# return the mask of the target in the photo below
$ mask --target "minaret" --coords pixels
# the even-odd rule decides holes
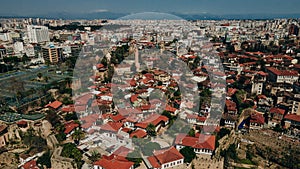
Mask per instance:
[[[136,71],[139,71],[140,69],[139,56],[139,54],[138,49],[136,43],[134,46],[135,63]]]

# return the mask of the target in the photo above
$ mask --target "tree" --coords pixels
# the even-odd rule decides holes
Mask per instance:
[[[92,151],[91,153],[91,157],[90,155],[89,160],[92,160],[90,161],[94,162],[101,158],[101,154],[97,151]]]
[[[74,103],[72,99],[72,98],[65,96],[67,97],[63,97],[62,103],[65,105],[69,105]],[[68,89],[67,91],[66,89],[65,92],[69,93]]]
[[[81,168],[82,162],[81,163],[82,155],[82,154],[80,150],[78,149],[77,148],[75,144],[71,143],[67,143],[63,145],[63,149],[61,155],[64,157],[70,158],[74,159],[77,164],[77,167],[80,168]]]
[[[105,55],[101,61],[101,65],[102,64],[105,66],[103,67],[107,67],[108,63],[107,57]]]
[[[43,75],[42,74],[42,73],[39,72],[37,75],[37,76],[40,80]]]
[[[58,124],[61,124],[60,121],[60,119],[56,112],[50,109],[47,111],[46,110],[47,115],[46,116],[46,120],[48,120],[51,124],[53,126],[55,127],[60,125]]]
[[[185,163],[189,163],[196,157],[196,153],[194,152],[193,148],[189,147],[185,147],[181,149],[180,152],[184,157],[184,161]]]
[[[188,133],[189,136],[191,137],[195,137],[195,130],[193,129],[191,129]]]
[[[24,64],[29,61],[30,61],[30,60],[26,53],[22,56],[22,61]]]
[[[72,138],[75,142],[79,142],[80,140],[84,138],[84,132],[81,130],[75,130],[73,134],[72,133]]]
[[[47,151],[47,152],[42,155],[42,156],[38,158],[37,163],[43,166],[46,166],[47,168],[51,168],[51,159],[50,161],[51,157],[50,151]]]
[[[155,126],[151,123],[147,126],[146,130],[148,135],[151,136],[156,136],[157,134],[156,133]]]
[[[56,138],[58,142],[64,142],[62,141],[66,140],[66,134],[64,132],[60,132],[60,133],[55,135]]]
[[[73,113],[68,113],[65,117],[66,122],[67,121],[74,120],[78,120],[78,116],[77,116],[76,112],[71,112]]]
[[[162,114],[163,115],[169,118],[169,119],[173,119],[174,118],[170,112],[165,110],[164,110]]]
[[[221,128],[219,134],[218,132],[217,138],[220,139],[224,137],[225,135],[229,135],[230,134],[230,130],[226,128]]]

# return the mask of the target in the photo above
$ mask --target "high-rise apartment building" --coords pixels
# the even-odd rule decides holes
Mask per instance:
[[[29,42],[32,43],[36,43],[49,42],[50,40],[49,36],[49,32],[48,28],[44,26],[28,25],[27,27]]]
[[[43,47],[42,50],[42,55],[45,61],[46,62],[53,63],[57,63],[62,59],[63,53],[63,49],[59,47],[55,47],[54,45],[50,45],[46,47]]]

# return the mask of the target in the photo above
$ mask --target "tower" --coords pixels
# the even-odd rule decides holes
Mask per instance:
[[[135,63],[136,71],[139,71],[140,69],[139,56],[139,54],[138,49],[136,43],[134,46]]]

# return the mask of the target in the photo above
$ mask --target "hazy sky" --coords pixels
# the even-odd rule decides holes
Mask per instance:
[[[200,13],[223,14],[283,14],[300,13],[300,0],[1,0],[0,10],[0,14],[34,15],[39,14],[43,14],[55,12],[77,12],[82,13],[96,11],[104,11],[124,13],[149,12],[176,12],[188,14]]]

